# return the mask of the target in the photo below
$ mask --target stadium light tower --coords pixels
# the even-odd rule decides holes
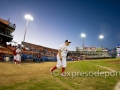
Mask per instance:
[[[82,32],[81,36],[83,40],[83,42],[82,46],[84,47],[84,38],[87,36],[83,33]]]
[[[23,42],[25,41],[26,32],[27,30],[29,21],[33,21],[33,17],[30,15],[28,14],[24,16],[27,21],[25,30]]]
[[[103,35],[99,35],[99,39],[101,40],[101,48],[102,46],[102,39],[105,37]]]

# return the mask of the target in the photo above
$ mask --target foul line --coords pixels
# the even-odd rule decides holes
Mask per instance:
[[[120,81],[114,86],[114,90],[120,90]],[[106,69],[112,72],[116,72],[116,71],[109,68],[98,65],[96,65],[102,68]]]
[[[114,90],[120,90],[120,82],[119,82],[115,85]]]
[[[109,68],[98,65],[96,65],[102,68],[106,69],[112,72],[116,72],[116,71]]]

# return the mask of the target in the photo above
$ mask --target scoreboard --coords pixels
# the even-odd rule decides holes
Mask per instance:
[[[83,47],[83,50],[86,51],[96,51],[96,47]]]

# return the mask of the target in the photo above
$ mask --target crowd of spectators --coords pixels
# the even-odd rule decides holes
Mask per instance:
[[[80,60],[85,60],[83,56],[82,55],[76,56],[75,55],[71,56],[71,57],[73,61]]]
[[[54,59],[52,58],[56,59],[57,51],[57,49],[54,49],[42,46],[29,43],[25,42],[21,45],[22,55],[22,61],[27,62],[27,61],[38,62],[47,61],[49,58]],[[81,53],[70,53],[67,58],[68,59],[75,61],[76,60],[85,60],[84,53],[79,54]],[[7,51],[4,53],[7,53],[12,54],[12,53],[16,47],[17,46],[15,46],[10,43],[11,44],[6,45],[8,46],[0,49],[3,51]]]
[[[58,51],[57,49],[54,49],[43,46],[32,44],[27,42],[23,42],[25,43],[21,43],[23,44],[19,46],[21,46],[22,56],[22,61],[26,62],[30,61],[34,62],[38,62],[49,61],[48,59],[54,60],[52,59],[56,60],[56,56]],[[99,56],[104,57],[101,53],[101,55],[93,54],[92,53],[90,54],[84,53],[86,52],[82,53],[72,53],[68,52],[70,53],[67,57],[67,59],[75,61],[76,60],[85,60],[87,58],[94,58]],[[3,47],[1,48],[0,46],[0,56],[4,56],[5,55],[1,55],[1,52],[5,54],[9,54],[9,56],[13,56],[13,53],[14,49],[18,46],[12,45],[11,43],[9,44],[5,47]],[[0,57],[0,61],[1,60],[4,58]]]
[[[29,43],[25,42],[23,43],[24,47],[27,47],[27,49],[34,52],[39,53],[42,55],[46,56],[55,57],[57,53],[57,49],[54,49],[42,46]]]
[[[28,61],[41,62],[48,59],[48,57],[51,57],[55,59],[57,52],[57,50],[55,49],[53,49],[41,46],[33,44],[27,43],[22,44],[24,45],[20,45],[22,52],[22,61],[26,61],[24,62]],[[2,46],[2,48],[0,48],[0,53],[8,54],[12,54],[10,55],[14,56],[12,55],[14,50],[17,46],[15,46],[10,43],[11,44],[9,44],[5,47]]]

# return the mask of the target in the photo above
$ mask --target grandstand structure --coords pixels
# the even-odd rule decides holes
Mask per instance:
[[[96,47],[76,47],[76,51],[72,51],[70,52],[74,57],[75,55],[75,60],[76,58],[77,57],[81,56],[85,59],[100,59],[111,58],[111,57],[108,51],[108,48]]]
[[[35,55],[40,53],[42,57],[42,58],[44,61],[48,61],[49,58],[49,62],[52,58],[54,62],[56,58],[57,50],[55,49],[49,48],[47,47],[34,44],[26,42],[22,42],[22,45],[28,49],[27,51],[29,51],[28,54],[31,54],[29,53],[30,51],[35,52],[31,55]],[[24,51],[23,54],[25,54]],[[27,54],[27,53],[26,52],[26,54]],[[37,61],[37,60],[36,59],[36,61]]]
[[[43,46],[38,45],[26,42],[22,42],[22,44],[23,46],[28,48],[28,50],[38,53],[41,53],[41,55],[52,57],[56,56],[57,52],[57,50],[55,49],[50,48]]]
[[[6,42],[10,42],[14,39],[13,38],[12,32],[14,32],[16,27],[16,25],[9,22],[9,19],[8,21],[1,18],[0,19],[0,55],[4,54],[8,54],[9,55],[13,53],[8,49],[10,48],[7,48],[7,46]]]
[[[31,52],[30,51],[34,52],[34,54],[32,54],[33,56],[37,54],[41,54],[41,57],[43,61],[57,61],[57,58],[56,58],[58,51],[59,50],[55,49],[43,46],[30,43],[26,42],[22,42],[22,45],[28,49],[27,51]],[[67,57],[68,62],[69,61],[73,59],[69,56],[70,57]],[[24,51],[23,53],[23,59],[25,56]],[[35,60],[36,61],[38,61],[36,57]],[[28,55],[28,54],[27,53],[27,55]],[[33,57],[32,58],[33,60]]]

